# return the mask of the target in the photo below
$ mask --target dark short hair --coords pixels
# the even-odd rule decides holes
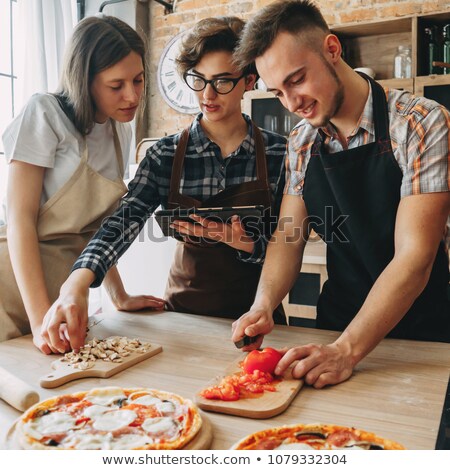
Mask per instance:
[[[311,0],[279,0],[261,9],[252,19],[248,21],[241,36],[240,42],[234,53],[234,62],[239,68],[243,68],[265,53],[269,49],[280,32],[286,32],[297,35],[313,48],[318,50],[320,46],[317,42],[317,32],[328,34],[330,30],[319,9]]]
[[[192,29],[188,30],[182,40],[181,51],[176,61],[178,72],[182,75],[192,69],[200,62],[204,55],[210,52],[225,51],[233,53],[238,44],[240,37],[245,25],[243,20],[234,16],[210,17],[199,21]],[[245,75],[256,72],[253,64],[246,64],[246,66],[240,69]]]
[[[76,27],[65,51],[64,63],[59,87],[56,94],[66,113],[73,122],[78,131],[83,135],[89,134],[94,124],[96,109],[90,93],[90,87],[96,74],[116,64],[133,51],[141,56],[145,74],[146,62],[146,50],[144,42],[137,32],[126,23],[115,17],[103,15],[88,17],[82,20]],[[141,107],[145,101],[144,96],[141,101]]]

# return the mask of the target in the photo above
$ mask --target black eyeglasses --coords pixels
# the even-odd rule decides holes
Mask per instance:
[[[184,80],[188,87],[195,91],[201,91],[206,88],[207,84],[211,84],[212,88],[219,94],[228,94],[235,88],[238,83],[245,75],[241,75],[240,77],[236,78],[219,78],[208,80],[198,75],[190,73],[185,73],[183,76]]]

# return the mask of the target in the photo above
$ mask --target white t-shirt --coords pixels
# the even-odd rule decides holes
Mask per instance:
[[[46,168],[43,184],[43,189],[40,202],[41,206],[68,181],[79,165],[84,146],[83,138],[63,111],[55,97],[48,94],[34,94],[25,107],[7,128],[2,136],[7,162],[20,161],[32,164]],[[91,133],[86,138],[88,149],[88,163],[92,168],[103,176],[111,180],[117,179],[120,174],[115,153],[112,126],[109,120],[102,124],[96,123]],[[123,157],[125,172],[124,178],[128,177],[128,161],[131,149],[132,133],[131,124],[115,122]]]

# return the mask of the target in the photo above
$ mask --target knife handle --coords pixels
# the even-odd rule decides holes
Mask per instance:
[[[247,346],[254,343],[259,339],[261,335],[257,335],[252,337],[245,335],[243,338],[234,343],[236,347],[240,349],[241,348],[245,346]]]

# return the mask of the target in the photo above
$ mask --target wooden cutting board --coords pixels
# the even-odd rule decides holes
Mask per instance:
[[[80,370],[75,368],[70,364],[59,359],[53,362],[51,366],[54,371],[40,378],[40,386],[44,388],[54,388],[73,380],[82,378],[93,377],[107,378],[117,373],[157,354],[163,350],[161,345],[152,344],[149,350],[143,353],[133,352],[128,356],[123,358],[123,362],[116,363],[97,360],[92,368],[84,370]]]
[[[204,450],[209,449],[212,441],[213,435],[213,429],[210,421],[205,415],[201,413],[202,421],[202,425],[199,431],[192,441],[191,441],[181,450]],[[16,434],[16,428],[18,420],[16,420],[8,431],[6,438],[6,450],[23,450],[20,444]]]
[[[267,391],[255,398],[245,398],[234,401],[210,400],[202,397],[197,393],[194,400],[198,407],[204,410],[233,415],[252,418],[267,418],[275,416],[281,413],[287,408],[301,388],[304,382],[300,380],[292,378],[291,372],[292,368],[289,368],[285,373],[281,382],[277,383],[275,392]],[[244,359],[245,355],[243,355],[228,367],[225,371],[223,376],[218,376],[203,388],[217,385],[224,377],[241,371],[239,364]]]

